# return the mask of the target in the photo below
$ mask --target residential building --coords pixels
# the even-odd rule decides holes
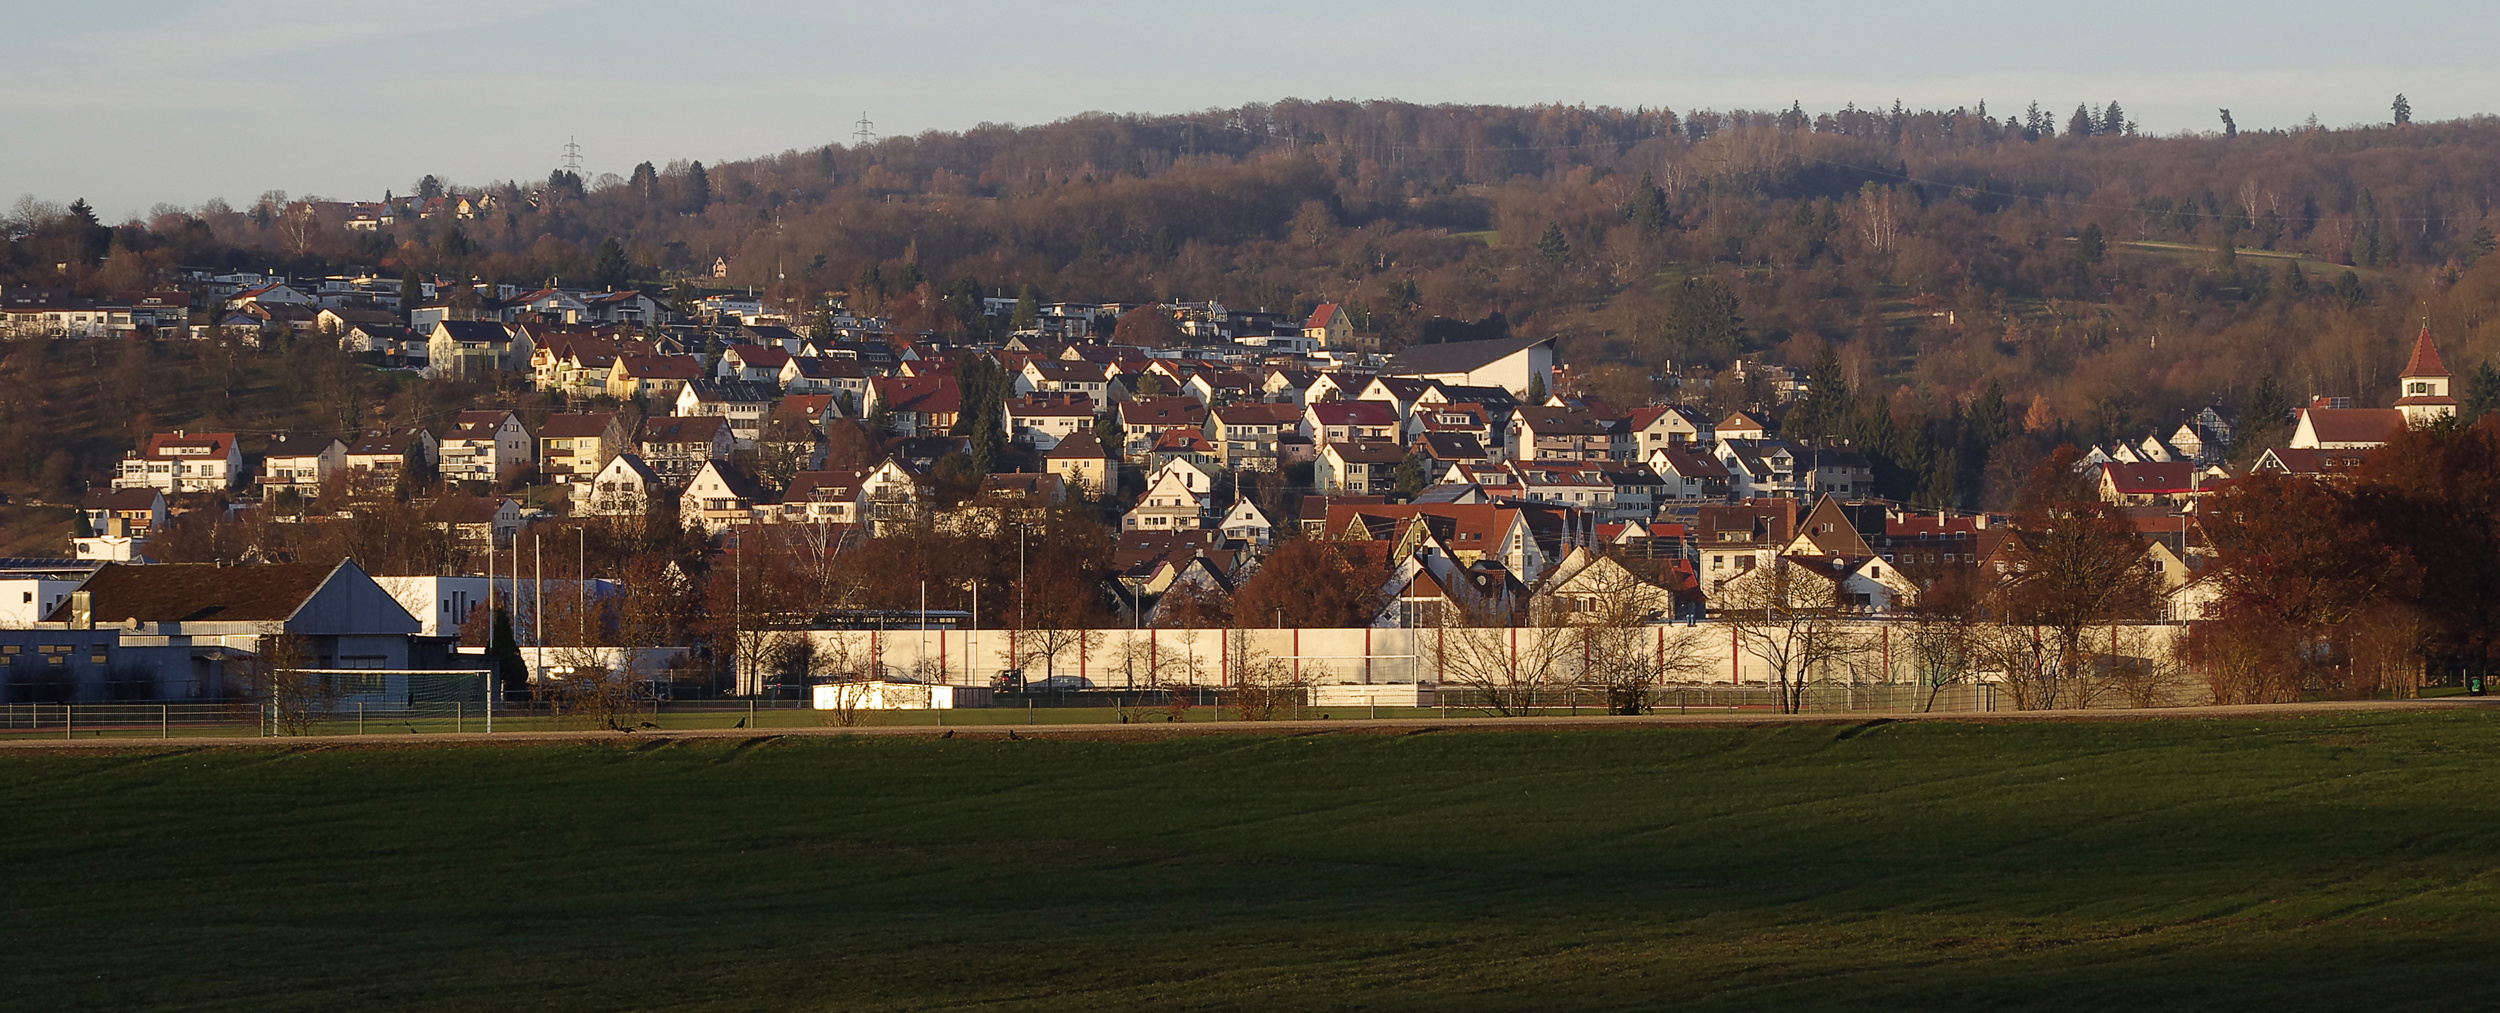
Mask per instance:
[[[1393,443],[1372,441],[1352,442],[1331,442],[1322,445],[1315,463],[1314,483],[1322,494],[1384,495],[1397,491],[1396,469],[1406,458],[1405,450]]]
[[[907,437],[940,434],[951,430],[960,415],[962,402],[960,386],[951,374],[921,377],[883,376],[869,380],[869,400],[864,414],[872,414],[880,410],[887,412],[893,434]]]
[[[119,465],[113,484],[114,488],[152,488],[171,496],[186,493],[227,492],[239,486],[245,476],[244,462],[235,433],[190,433],[179,429],[171,434],[153,434],[141,447],[127,453]]]
[[[113,530],[117,522],[125,533],[142,537],[163,527],[168,518],[167,499],[161,490],[145,487],[88,490],[82,499],[81,510],[88,529],[99,534]]]
[[[327,436],[286,435],[273,439],[265,452],[259,482],[268,491],[289,490],[306,495],[316,494],[335,476],[342,474],[346,468],[347,448],[343,441]]]
[[[632,441],[621,412],[563,413],[549,415],[538,434],[540,471],[542,475],[557,484],[597,476],[614,457],[631,449]]]
[[[1118,463],[1108,453],[1091,431],[1079,431],[1060,440],[1056,447],[1045,455],[1045,471],[1060,477],[1073,490],[1081,490],[1080,494],[1089,498],[1102,496],[1117,489]]]
[[[1062,439],[1080,430],[1091,430],[1096,419],[1094,402],[1087,395],[1074,393],[1022,394],[1009,399],[1004,405],[1003,425],[1009,438],[1043,453],[1055,449]]]
[[[639,400],[655,405],[673,405],[685,386],[702,375],[702,362],[694,356],[620,354],[614,360],[606,385],[606,394],[621,401]]]
[[[1380,401],[1315,402],[1303,409],[1299,431],[1316,445],[1334,442],[1372,442],[1397,443],[1401,434],[1399,416],[1393,405]]]
[[[440,443],[428,430],[419,427],[386,431],[368,430],[347,447],[344,463],[350,477],[370,485],[388,485],[411,471],[432,468]]]
[[[609,460],[590,480],[571,482],[570,494],[573,512],[580,515],[610,517],[639,517],[647,514],[662,482],[637,453],[619,453]]]
[[[734,444],[742,449],[753,445],[779,396],[778,389],[772,383],[743,380],[710,380],[698,378],[687,383],[676,400],[674,414],[681,416],[714,416],[723,418],[729,424]]]
[[[428,341],[428,371],[432,376],[471,379],[489,378],[503,372],[526,368],[532,357],[532,350],[526,338],[518,337],[501,323],[489,321],[442,320],[433,324]]]
[[[1612,436],[1608,427],[1590,416],[1561,408],[1528,406],[1519,408],[1514,415],[1508,453],[1513,460],[1597,462],[1612,457]]]
[[[642,463],[665,485],[676,488],[691,479],[708,462],[727,460],[735,447],[727,420],[716,416],[683,417],[669,416],[647,420],[639,443]]]
[[[1192,489],[1186,475],[1167,470],[1161,474],[1132,509],[1123,515],[1121,529],[1128,531],[1144,530],[1159,531],[1197,530],[1205,525],[1205,505],[1202,495]]]
[[[764,493],[753,480],[737,469],[722,461],[706,461],[687,483],[680,497],[679,516],[684,523],[701,526],[705,531],[715,534],[730,527],[755,521],[759,508],[768,510],[771,506]]]
[[[438,474],[444,480],[494,481],[513,469],[536,463],[536,445],[534,437],[522,424],[516,412],[491,410],[460,412],[438,448]]]

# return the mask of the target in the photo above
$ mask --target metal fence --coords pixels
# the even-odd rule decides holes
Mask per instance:
[[[823,711],[797,699],[639,700],[627,708],[594,713],[570,710],[549,701],[444,700],[389,705],[343,704],[281,716],[263,702],[244,700],[200,703],[0,703],[0,739],[154,739],[497,733],[564,731],[657,732],[698,730],[899,726],[963,726],[1241,721],[1243,700],[1232,688],[1182,687],[1172,689],[1098,690],[999,695],[992,707],[969,709]],[[1901,713],[1927,710],[1965,712],[1997,710],[2005,705],[1987,686],[1956,686],[1939,695],[1914,684],[1834,684],[1809,685],[1802,709],[1808,713]],[[1280,705],[1270,697],[1263,713],[1278,719],[1426,718],[1456,720],[1504,718],[1483,693],[1444,685],[1431,706],[1313,705],[1306,694],[1287,693]],[[1777,692],[1764,687],[1658,687],[1647,698],[1652,714],[1768,714],[1780,711]],[[1531,717],[1593,716],[1608,713],[1601,693],[1558,687],[1511,707]]]

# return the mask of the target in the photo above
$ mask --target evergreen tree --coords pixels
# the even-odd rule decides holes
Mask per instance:
[[[403,272],[399,291],[401,316],[404,320],[422,301],[423,286],[419,275],[415,270],[407,270]]]
[[[2394,123],[2399,126],[2408,125],[2411,121],[2411,105],[2404,94],[2398,93],[2391,106]]]
[[[504,695],[527,692],[529,669],[517,644],[510,607],[500,606],[494,612],[490,636],[491,644],[488,652],[497,672],[497,681]]]
[[[2100,121],[2099,132],[2105,135],[2114,135],[2125,132],[2126,122],[2124,113],[2119,103],[2113,99],[2103,112]]]
[[[1631,200],[1626,209],[1627,220],[1643,233],[1654,234],[1665,231],[1670,221],[1663,190],[1656,185],[1652,176],[1645,172],[1636,186]]]
[[[2086,105],[2079,104],[2070,117],[2067,129],[2070,136],[2081,137],[2091,137],[2095,131],[2094,117]]]
[[[646,202],[654,200],[658,197],[658,172],[651,162],[643,161],[635,167],[629,180],[629,188],[632,193]]]
[[[1394,474],[1398,495],[1410,499],[1419,493],[1427,484],[1428,460],[1419,450],[1411,453],[1397,467]]]
[[[2334,283],[2334,292],[2339,301],[2348,309],[2355,308],[2366,298],[2366,292],[2356,272],[2348,269],[2340,274]]]
[[[1524,402],[1529,405],[1541,405],[1548,398],[1548,389],[1543,372],[1532,374]]]
[[[2236,442],[2249,447],[2269,447],[2276,443],[2270,438],[2289,424],[2288,418],[2293,406],[2280,385],[2272,375],[2261,378],[2241,412]]]
[[[699,214],[705,210],[711,201],[711,187],[708,177],[708,172],[700,161],[691,162],[687,175],[687,203],[691,212]]]
[[[429,174],[422,177],[415,186],[414,194],[419,201],[431,200],[444,195],[444,186],[437,177]]]
[[[2295,298],[2304,296],[2309,292],[2304,272],[2299,268],[2298,260],[2286,260],[2281,283],[2282,290]]]
[[[1536,244],[1536,252],[1540,258],[1552,264],[1559,264],[1567,257],[1570,251],[1569,243],[1559,222],[1549,222],[1548,226]]]
[[[2388,254],[2383,248],[2379,221],[2374,196],[2369,188],[2363,187],[2356,197],[2354,212],[2357,224],[2350,257],[2352,262],[2361,266],[2375,266]]]
[[[2460,400],[2458,419],[2461,423],[2471,424],[2496,409],[2500,409],[2500,368],[2487,359],[2478,365],[2468,379],[2464,397]]]
[[[1039,291],[1035,286],[1029,284],[1022,286],[1009,323],[1010,332],[1022,332],[1034,330],[1038,325]]]
[[[2084,265],[2097,265],[2105,258],[2106,246],[2104,235],[2098,224],[2088,223],[2079,231],[2074,249],[2077,260]]]
[[[1722,362],[1733,359],[1739,350],[1741,327],[1737,297],[1727,286],[1713,278],[1687,278],[1670,294],[1664,338],[1664,358],[1671,360],[1705,358]]]
[[[2225,138],[2235,138],[2237,134],[2236,125],[2232,115],[2228,108],[2219,109],[2220,118],[2223,125],[2223,130]]]
[[[2477,229],[2469,241],[2464,252],[2463,263],[2470,268],[2484,256],[2493,252],[2496,247],[2500,247],[2500,239],[2495,239],[2494,233],[2487,225]]]
[[[602,241],[594,258],[591,270],[593,283],[612,290],[627,283],[631,272],[631,263],[622,245],[615,237],[611,236]]]

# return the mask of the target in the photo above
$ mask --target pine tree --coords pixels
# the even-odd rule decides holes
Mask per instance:
[[[2493,232],[2487,225],[2477,229],[2469,241],[2464,252],[2463,263],[2470,268],[2482,258],[2500,247],[2500,239],[2496,239]]]
[[[1567,257],[1570,251],[1569,243],[1559,222],[1549,222],[1548,226],[1536,244],[1536,250],[1540,258],[1550,263],[1559,264]]]
[[[2372,192],[2364,186],[2357,194],[2354,213],[2358,223],[2350,256],[2353,263],[2362,266],[2372,266],[2380,263],[2387,254],[2383,247],[2377,210]]]
[[[2394,123],[2398,126],[2410,125],[2412,109],[2409,102],[2404,94],[2398,93],[2391,106]]]
[[[2067,129],[2070,136],[2081,137],[2089,137],[2095,132],[2095,126],[2093,116],[2086,105],[2079,104],[2070,117]]]
[[[2112,100],[2103,111],[2100,121],[2099,132],[2105,135],[2115,135],[2127,132],[2124,112],[2117,101]]]
[[[2235,138],[2237,134],[2235,122],[2229,109],[2224,108],[2219,110],[2219,114],[2224,130],[2224,137],[2229,138]]]
[[[1525,400],[1528,405],[1541,405],[1548,398],[1548,390],[1544,373],[1532,373]]]
[[[1022,287],[1009,324],[1009,332],[1022,332],[1034,330],[1038,324],[1038,314],[1039,292],[1035,286],[1028,284]]]
[[[1664,231],[1670,222],[1663,191],[1655,183],[1651,174],[1645,172],[1638,182],[1626,210],[1626,219],[1643,233],[1654,234]]]
[[[612,236],[603,240],[594,258],[591,271],[593,282],[611,290],[628,283],[631,273],[631,263],[619,241]]]
[[[2084,265],[2096,265],[2105,258],[2106,246],[2104,235],[2097,223],[2087,223],[2078,233],[2074,249],[2077,260]]]
[[[2460,401],[2458,417],[2460,422],[2470,424],[2500,407],[2500,368],[2487,359],[2478,365],[2468,379],[2464,396]]]

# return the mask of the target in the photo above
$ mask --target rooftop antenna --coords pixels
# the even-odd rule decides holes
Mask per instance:
[[[580,148],[573,137],[568,137],[568,142],[565,147],[562,159],[562,167],[566,172],[578,175],[581,168]]]
[[[863,111],[860,118],[855,124],[856,129],[853,134],[855,141],[854,148],[864,148],[873,142],[877,136],[873,130],[873,123],[868,117],[867,112]]]

